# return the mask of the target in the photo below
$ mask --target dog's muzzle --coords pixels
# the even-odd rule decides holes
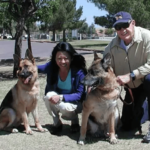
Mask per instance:
[[[24,84],[28,84],[31,79],[33,75],[31,72],[20,72],[22,73],[18,73],[18,77],[19,77],[23,80]]]
[[[33,73],[29,72],[22,72],[17,75],[21,77],[22,78],[27,78],[28,77]]]
[[[103,85],[104,83],[103,78],[97,78],[91,77],[90,79],[86,79],[86,76],[82,81],[81,79],[81,83],[88,86],[94,86]]]

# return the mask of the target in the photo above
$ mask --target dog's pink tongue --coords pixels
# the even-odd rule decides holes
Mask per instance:
[[[29,80],[29,77],[25,79],[24,84],[28,84]]]

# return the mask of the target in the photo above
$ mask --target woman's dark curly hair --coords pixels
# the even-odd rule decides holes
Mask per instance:
[[[57,52],[62,51],[66,51],[71,57],[71,63],[70,67],[72,68],[73,67],[77,69],[81,69],[85,72],[83,73],[87,73],[85,58],[81,55],[77,53],[71,44],[66,42],[61,42],[57,44],[54,48],[52,52],[51,59],[50,59],[53,72],[51,74],[51,83],[53,84],[55,83],[54,79],[56,78],[56,74],[58,74],[59,67],[58,66],[56,63],[56,56]]]

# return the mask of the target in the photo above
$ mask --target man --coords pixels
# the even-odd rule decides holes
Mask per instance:
[[[123,12],[118,12],[115,16],[115,21],[113,25],[117,33],[117,35],[109,44],[106,48],[104,54],[110,53],[112,57],[112,66],[117,77],[117,81],[122,85],[127,85],[132,91],[134,99],[134,104],[130,105],[125,105],[124,103],[122,114],[121,121],[122,119],[122,129],[127,130],[138,128],[139,130],[141,122],[142,117],[144,113],[143,107],[142,106],[145,100],[147,96],[148,100],[149,108],[150,106],[150,31],[146,29],[139,27],[135,26],[135,20],[133,20],[130,14],[122,11]],[[150,127],[149,125],[149,130],[147,134],[143,137],[143,142],[150,142]],[[125,99],[126,103],[131,101],[131,96],[128,90],[125,87],[126,93]]]

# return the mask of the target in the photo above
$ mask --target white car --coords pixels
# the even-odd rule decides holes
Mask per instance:
[[[6,39],[11,39],[13,37],[10,35],[5,36],[8,38]]]
[[[23,36],[26,40],[28,37],[28,35],[27,34]],[[30,38],[32,38],[32,36],[30,34]]]
[[[3,39],[11,39],[12,37],[12,36],[8,34],[4,34],[6,35],[3,35]]]

